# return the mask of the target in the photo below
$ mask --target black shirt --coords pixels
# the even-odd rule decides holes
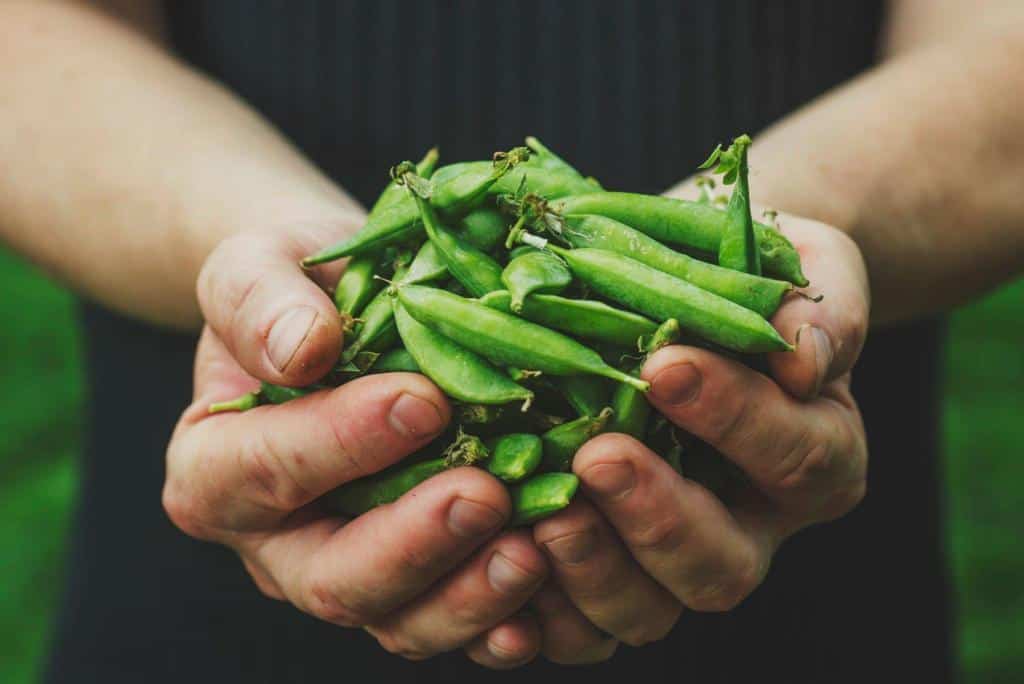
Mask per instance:
[[[91,419],[66,592],[48,679],[54,682],[203,682],[380,681],[437,682],[485,676],[492,680],[586,676],[589,681],[810,682],[951,680],[952,659],[937,444],[940,325],[928,321],[873,333],[853,378],[872,446],[868,496],[857,510],[840,521],[803,532],[781,548],[767,581],[738,609],[725,615],[686,614],[666,640],[637,649],[623,647],[608,664],[568,670],[539,660],[524,670],[490,674],[457,652],[412,665],[386,653],[361,631],[328,626],[260,595],[231,551],[188,539],[169,524],[160,506],[164,451],[174,422],[190,396],[193,338],[166,333],[85,304]],[[447,160],[479,159],[532,133],[610,188],[658,192],[689,174],[715,142],[758,129],[873,64],[881,2],[708,0],[675,2],[368,2],[223,0],[215,3],[171,3],[168,10],[176,48],[185,59],[222,81],[273,121],[317,164],[365,203],[373,202],[389,165],[439,143]]]

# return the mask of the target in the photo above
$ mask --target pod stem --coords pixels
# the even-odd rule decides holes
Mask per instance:
[[[250,392],[230,400],[213,403],[208,407],[208,413],[213,414],[223,412],[236,411],[241,412],[246,411],[255,407],[259,404],[259,392]]]
[[[429,181],[416,173],[416,167],[414,163],[410,161],[404,161],[389,170],[389,174],[396,185],[408,187],[410,193],[423,199],[429,199],[433,193],[433,184]]]

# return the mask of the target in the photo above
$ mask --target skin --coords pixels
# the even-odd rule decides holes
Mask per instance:
[[[434,386],[418,374],[382,374],[289,403],[232,415],[206,416],[207,404],[256,389],[260,380],[298,387],[327,372],[343,342],[333,303],[323,290],[336,283],[345,262],[301,272],[297,260],[351,235],[363,223],[363,210],[240,100],[171,57],[161,46],[158,2],[105,3],[121,22],[81,3],[0,2],[0,60],[20,66],[0,73],[0,177],[1,239],[71,288],[125,315],[189,331],[209,322],[197,352],[194,404],[183,414],[168,449],[164,504],[172,520],[189,534],[231,546],[262,592],[340,625],[362,624],[392,651],[413,658],[459,648],[488,668],[516,667],[540,653],[558,663],[591,663],[610,658],[620,642],[641,643],[663,636],[683,609],[727,609],[758,583],[779,540],[803,526],[844,512],[863,494],[864,438],[847,383],[869,321],[880,324],[953,307],[1014,276],[1024,265],[1024,152],[1017,140],[1024,121],[1018,95],[1024,87],[1024,10],[1014,0],[903,0],[892,5],[881,65],[759,133],[751,152],[752,202],[785,210],[781,228],[801,253],[821,305],[788,300],[772,321],[788,340],[808,322],[795,353],[770,359],[773,382],[701,350],[672,346],[653,356],[644,371],[661,410],[756,475],[754,495],[730,510],[691,483],[657,468],[669,467],[626,437],[605,434],[577,455],[583,499],[527,532],[500,532],[501,522],[477,534],[456,534],[446,521],[456,500],[479,505],[478,531],[509,514],[505,489],[481,470],[457,469],[425,483],[411,495],[352,522],[314,515],[304,504],[314,492],[412,453],[447,420],[448,406]],[[522,572],[520,589],[495,580],[488,571],[498,552]],[[625,496],[604,495],[616,465],[629,465],[637,477]],[[700,390],[688,400],[673,399],[679,372],[700,374]],[[558,540],[570,549],[592,549],[576,562],[559,561]],[[51,116],[74,101],[75,116]],[[786,429],[764,434],[768,417]],[[514,577],[506,565],[494,577]]]

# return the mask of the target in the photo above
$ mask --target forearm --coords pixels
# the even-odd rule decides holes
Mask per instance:
[[[925,314],[957,305],[1013,276],[1024,263],[1024,148],[1019,132],[1024,128],[1024,69],[1024,13],[1013,7],[994,22],[962,29],[954,36],[909,47],[866,74],[829,93],[760,134],[751,152],[752,188],[755,202],[830,223],[850,232],[863,251],[871,278],[874,322],[884,322]]]
[[[196,275],[207,253],[229,233],[282,223],[333,219],[358,210],[358,206],[313,167],[257,115],[231,95],[170,57],[151,41],[93,11],[62,3],[0,3],[0,63],[19,66],[0,73],[0,238],[77,289],[119,311],[159,323],[188,328],[199,324],[194,291]]]

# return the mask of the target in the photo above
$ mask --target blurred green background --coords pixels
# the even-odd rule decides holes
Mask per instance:
[[[960,614],[958,637],[966,681],[991,683],[1024,681],[1024,594],[1019,586],[1024,574],[1024,549],[1020,534],[1024,524],[1024,462],[1018,455],[1024,429],[1024,284],[1020,281],[953,315],[947,354],[944,431],[950,549]],[[74,457],[82,432],[83,385],[72,297],[15,258],[0,249],[0,320],[4,321],[3,356],[7,361],[0,369],[0,496],[5,514],[0,521],[0,683],[35,682],[47,641],[53,610],[62,579],[63,548],[75,485]]]

